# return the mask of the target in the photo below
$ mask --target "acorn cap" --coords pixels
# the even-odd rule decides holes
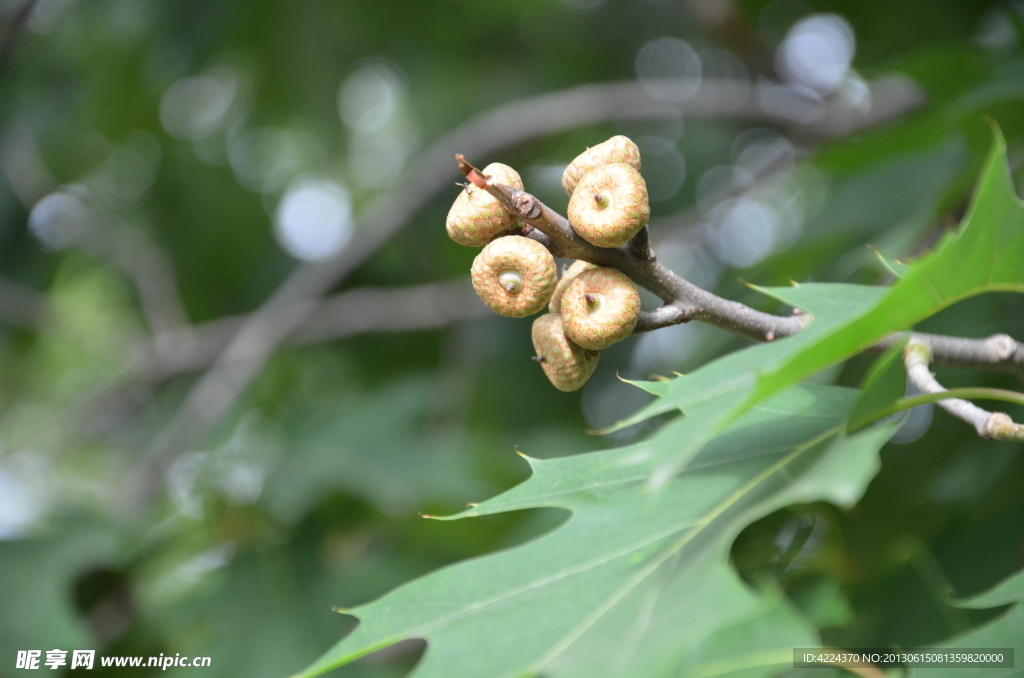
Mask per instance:
[[[456,198],[448,214],[446,227],[449,237],[457,243],[468,246],[481,247],[496,238],[516,229],[520,224],[516,217],[485,189],[469,183]],[[483,175],[492,177],[496,182],[522,190],[524,186],[519,174],[512,168],[500,163],[492,163],[482,170]]]
[[[568,220],[575,231],[588,242],[599,247],[618,247],[624,245],[638,233],[648,221],[650,213],[646,183],[638,171],[626,163],[615,163],[599,167],[586,174],[577,186],[568,204]]]
[[[596,369],[601,352],[582,348],[573,342],[565,335],[562,316],[550,312],[534,320],[532,328],[532,339],[537,358],[548,379],[560,391],[569,392],[577,390],[587,382]]]
[[[578,156],[568,165],[563,173],[562,184],[567,193],[572,196],[581,178],[590,171],[605,164],[616,163],[626,163],[639,171],[641,167],[640,152],[635,143],[627,137],[619,135],[588,149]]]
[[[593,350],[603,350],[633,333],[642,307],[636,286],[628,276],[615,269],[599,267],[582,272],[574,278],[567,288],[561,300],[561,310],[566,335],[579,346]]]
[[[548,308],[551,313],[560,313],[560,302],[565,290],[573,279],[581,272],[596,267],[595,265],[585,261],[580,260],[576,260],[567,269],[559,280],[549,303]]]
[[[488,307],[505,317],[525,317],[541,311],[550,299],[557,281],[557,273],[554,259],[550,252],[539,242],[522,236],[505,236],[492,241],[476,256],[471,268],[471,278],[475,291]]]

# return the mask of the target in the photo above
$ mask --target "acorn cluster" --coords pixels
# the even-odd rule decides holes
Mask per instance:
[[[457,197],[445,223],[450,238],[462,245],[484,247],[472,264],[471,277],[475,291],[491,310],[508,317],[527,317],[547,308],[548,312],[533,322],[532,337],[537,360],[554,386],[563,392],[580,389],[595,371],[601,351],[633,333],[641,308],[636,286],[623,272],[582,261],[573,262],[559,280],[554,257],[543,244],[515,233],[522,227],[517,218],[486,190],[469,183]],[[625,246],[647,223],[650,212],[646,185],[639,171],[641,167],[639,148],[628,137],[616,136],[581,153],[564,171],[561,183],[569,195],[568,218],[573,229],[590,244],[607,248]],[[523,190],[523,183],[517,172],[507,165],[492,163],[481,171],[496,182]]]

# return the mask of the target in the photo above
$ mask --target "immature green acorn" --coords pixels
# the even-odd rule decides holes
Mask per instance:
[[[456,198],[449,212],[446,222],[446,229],[451,239],[460,244],[475,247],[482,247],[495,238],[506,234],[520,225],[516,217],[483,188],[468,184]],[[482,174],[491,176],[496,182],[522,190],[524,186],[519,174],[512,167],[499,163],[492,163],[482,170]]]
[[[630,335],[636,326],[641,309],[640,299],[636,286],[629,277],[615,269],[598,267],[580,273],[570,282],[561,300],[561,310],[566,335],[579,346],[593,350],[602,350]]]
[[[636,169],[626,163],[614,163],[601,166],[588,172],[580,181],[570,199],[568,207],[568,220],[575,231],[588,242],[599,247],[618,247],[627,243],[646,225],[650,215],[647,187],[643,178]]]
[[[574,159],[567,167],[563,173],[562,184],[567,193],[572,196],[577,185],[584,175],[590,171],[602,165],[614,163],[626,163],[639,171],[641,167],[640,152],[635,143],[627,137],[619,135],[588,149]]]
[[[550,252],[537,241],[521,236],[504,236],[492,241],[476,256],[471,268],[471,278],[475,291],[488,307],[506,317],[525,317],[541,311],[549,301],[553,293],[557,280],[556,264]]]
[[[532,338],[537,360],[540,364],[549,380],[560,391],[569,392],[577,390],[587,382],[596,369],[601,352],[581,348],[565,335],[562,316],[550,312],[534,320],[532,328]]]
[[[549,303],[548,308],[551,313],[559,313],[561,299],[570,282],[580,273],[584,271],[595,267],[595,265],[585,261],[578,260],[571,264],[559,279]]]

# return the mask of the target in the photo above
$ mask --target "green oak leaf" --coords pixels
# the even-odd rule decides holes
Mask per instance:
[[[1006,158],[1006,142],[998,130],[994,129],[994,141],[978,182],[972,202],[959,228],[946,234],[933,251],[912,263],[902,279],[892,286],[876,306],[759,377],[757,397],[765,397],[794,382],[867,348],[890,332],[905,329],[960,300],[986,292],[997,291],[1024,292],[1024,205],[1017,196]]]
[[[715,433],[755,404],[836,363],[865,350],[891,332],[903,330],[964,298],[990,291],[1024,292],[1024,204],[1017,197],[1007,164],[1005,139],[994,129],[994,141],[975,190],[973,201],[957,231],[948,233],[931,253],[916,260],[891,288],[815,284],[760,290],[813,316],[813,323],[798,335],[730,354],[689,374],[657,386],[663,397],[611,429],[626,427],[677,407],[683,410],[713,394],[719,403],[710,432]],[[660,486],[700,450],[698,442],[684,447],[654,475],[654,483]]]
[[[1005,580],[988,591],[968,599],[954,601],[958,607],[974,609],[985,609],[1018,602],[1024,602],[1024,570]]]
[[[884,269],[894,276],[901,279],[906,276],[911,267],[906,263],[887,258],[877,248],[871,248],[876,257]]]
[[[776,594],[759,595],[743,584],[728,562],[731,541],[747,524],[787,504],[824,500],[847,506],[855,503],[878,468],[877,452],[894,428],[878,425],[849,438],[842,432],[858,392],[838,387],[808,385],[794,387],[752,408],[703,447],[690,466],[654,494],[646,479],[674,449],[700,430],[699,407],[663,427],[647,441],[619,449],[548,460],[528,459],[534,475],[526,482],[454,518],[544,507],[565,508],[570,514],[563,526],[531,543],[444,568],[350,612],[360,619],[359,627],[298,676],[310,678],[408,638],[426,638],[429,647],[413,675],[417,678],[491,678],[542,675],[551,678],[622,676],[641,678],[660,676],[773,675],[791,661],[791,647],[818,643],[812,626]],[[728,655],[737,637],[749,640],[744,658]]]
[[[847,428],[847,433],[852,433],[878,418],[879,414],[887,410],[906,393],[906,372],[901,358],[909,336],[896,344],[875,362],[864,381],[861,395],[851,414]]]
[[[958,607],[976,609],[991,608],[1016,603],[1010,609],[1000,616],[950,641],[941,643],[937,647],[943,649],[974,648],[1013,648],[1016,668],[985,668],[966,666],[951,668],[936,668],[925,671],[914,669],[914,675],[926,675],[933,678],[1005,678],[1024,675],[1021,663],[1024,658],[1024,570],[1000,583],[988,591],[964,600],[952,601]]]
[[[40,535],[14,540],[0,540],[0,655],[12,668],[17,650],[47,648],[86,648],[93,645],[94,640],[84,619],[74,608],[68,594],[77,578],[95,568],[116,566],[123,535],[114,528],[92,519],[65,519]]]
[[[780,364],[806,348],[815,344],[854,317],[873,307],[886,294],[883,288],[841,284],[806,284],[795,287],[779,288],[761,288],[765,292],[785,300],[813,315],[814,320],[805,330],[790,338],[758,345],[727,355],[703,366],[694,372],[666,382],[657,382],[657,393],[663,396],[633,416],[617,424],[609,430],[617,430],[643,421],[654,416],[679,409],[687,416],[682,420],[695,422],[675,446],[660,450],[659,458],[652,463],[650,472],[654,485],[661,486],[696,455],[707,442],[756,403],[754,399],[759,374],[764,370]]]

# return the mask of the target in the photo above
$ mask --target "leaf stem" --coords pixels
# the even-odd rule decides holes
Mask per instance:
[[[1001,389],[976,387],[969,387],[965,388],[959,388],[933,393],[927,393],[901,399],[885,410],[875,414],[869,419],[863,422],[865,425],[892,415],[918,406],[935,403],[949,398],[994,400],[1024,405],[1024,394],[1018,392]]]

